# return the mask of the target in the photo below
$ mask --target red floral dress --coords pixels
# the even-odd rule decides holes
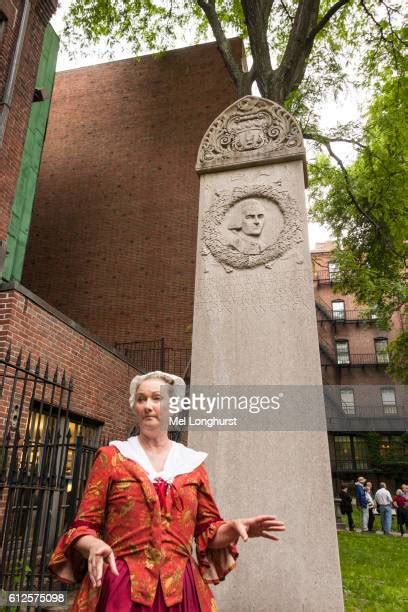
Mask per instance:
[[[238,553],[235,543],[219,550],[208,548],[208,543],[214,538],[219,527],[225,522],[220,516],[211,492],[205,467],[201,464],[190,472],[176,476],[170,486],[164,481],[153,484],[144,469],[137,463],[123,456],[114,445],[98,449],[75,520],[61,537],[50,559],[49,568],[60,580],[73,584],[81,581],[81,586],[72,608],[72,612],[109,612],[113,605],[116,612],[145,611],[157,612],[169,609],[175,612],[194,612],[195,608],[187,608],[189,604],[199,605],[200,612],[213,612],[218,609],[208,584],[218,584],[234,566]],[[92,587],[87,570],[87,561],[72,546],[73,542],[85,534],[102,538],[113,549],[120,576],[115,578],[105,562],[102,587]],[[196,545],[197,563],[192,555],[193,541]],[[122,593],[122,600],[115,604],[115,593]]]

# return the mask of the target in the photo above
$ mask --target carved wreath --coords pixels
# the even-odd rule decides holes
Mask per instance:
[[[223,266],[226,270],[251,268],[261,265],[270,268],[276,260],[285,254],[302,241],[302,229],[299,211],[293,198],[286,192],[275,186],[267,185],[249,185],[222,191],[216,192],[214,200],[205,214],[203,221],[203,245],[202,254],[207,256],[210,252]],[[271,201],[279,207],[283,217],[284,224],[275,242],[264,249],[261,253],[253,254],[245,254],[224,243],[221,236],[221,225],[226,214],[233,206],[250,197],[262,198]]]

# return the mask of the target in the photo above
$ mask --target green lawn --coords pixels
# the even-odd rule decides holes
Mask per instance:
[[[345,603],[345,610],[354,612],[370,610],[376,612],[394,612],[398,610],[408,610],[408,582],[407,578],[408,538],[403,538],[399,536],[389,537],[382,535],[370,535],[359,533],[339,532],[338,536]]]

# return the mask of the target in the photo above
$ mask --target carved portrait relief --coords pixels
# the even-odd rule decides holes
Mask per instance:
[[[242,253],[247,254],[258,254],[264,250],[268,245],[261,237],[265,222],[265,208],[259,199],[251,198],[238,203],[232,210],[232,219],[227,227],[232,232],[233,236],[228,245]]]
[[[295,200],[282,187],[281,181],[264,183],[260,173],[252,179],[253,184],[249,184],[236,173],[231,181],[239,181],[234,188],[221,187],[210,195],[211,200],[202,220],[202,256],[210,255],[229,272],[239,269],[255,268],[262,265],[270,269],[277,260],[295,255],[297,263],[303,263],[302,242],[302,216]],[[213,121],[203,137],[198,153],[196,169],[199,174],[221,172],[275,163],[301,160],[305,165],[305,153],[302,134],[299,126],[295,120],[285,109],[274,102],[253,96],[245,96],[231,105]]]
[[[300,217],[295,201],[288,194],[280,188],[280,182],[272,185],[249,185],[216,192],[203,220],[203,241],[202,256],[211,254],[229,273],[234,269],[253,268],[260,265],[270,268],[276,260],[298,246],[302,241]]]

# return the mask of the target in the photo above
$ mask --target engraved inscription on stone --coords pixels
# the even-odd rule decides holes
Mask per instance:
[[[215,192],[210,205],[204,216],[202,224],[202,245],[201,254],[205,257],[211,254],[224,268],[228,272],[238,269],[254,268],[263,265],[269,269],[276,260],[298,246],[302,241],[302,231],[300,215],[295,202],[288,193],[280,188],[280,182],[271,185],[259,184],[241,186]]]
[[[251,279],[249,276],[244,279],[240,276],[233,277],[229,276],[221,286],[219,280],[208,275],[202,276],[195,297],[195,303],[200,312],[209,314],[214,313],[230,313],[247,311],[253,314],[257,314],[276,312],[288,312],[301,311],[305,309],[305,289],[310,285],[310,272],[299,267],[288,273],[277,282],[277,278],[269,277]]]

